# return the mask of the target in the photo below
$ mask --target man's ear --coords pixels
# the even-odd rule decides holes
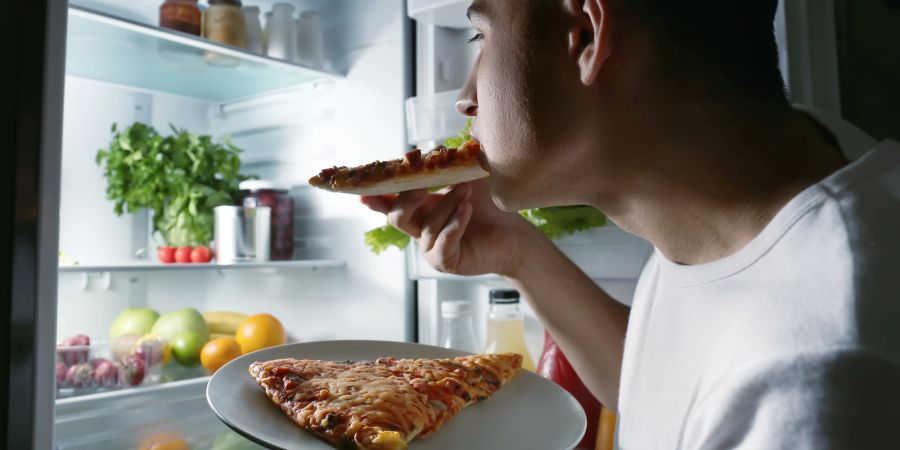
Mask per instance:
[[[575,20],[570,25],[568,38],[569,54],[577,61],[581,82],[586,85],[590,85],[595,82],[602,67],[612,53],[614,46],[610,24],[609,9],[610,0],[565,0],[566,8]]]

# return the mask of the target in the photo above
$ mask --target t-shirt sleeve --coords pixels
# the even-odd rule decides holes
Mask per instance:
[[[721,377],[705,395],[701,394],[687,416],[682,441],[682,448],[707,450],[742,449],[762,450],[775,449],[871,449],[900,448],[900,366],[895,362],[868,351],[856,350],[840,350],[826,353],[797,355],[754,364],[729,376]]]

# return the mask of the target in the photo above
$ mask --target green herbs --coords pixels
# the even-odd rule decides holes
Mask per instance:
[[[153,230],[160,232],[168,245],[208,245],[212,239],[213,227],[213,207],[236,203],[239,197],[238,183],[248,178],[239,174],[240,167],[239,150],[225,138],[220,144],[207,135],[197,135],[172,127],[173,136],[161,136],[152,126],[136,123],[119,132],[116,125],[112,125],[113,136],[108,148],[99,150],[96,159],[97,164],[104,166],[104,174],[107,179],[107,198],[115,202],[114,210],[117,215],[148,209],[153,210]]]
[[[552,239],[595,228],[606,226],[606,217],[599,211],[589,206],[561,206],[555,207],[533,209],[521,211],[520,214],[543,231],[546,235]]]

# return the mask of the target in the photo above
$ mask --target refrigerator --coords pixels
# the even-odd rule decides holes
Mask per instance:
[[[54,371],[56,342],[79,333],[103,340],[113,319],[125,308],[148,307],[163,313],[182,308],[272,314],[284,324],[290,342],[354,339],[392,340],[439,345],[441,302],[460,299],[472,302],[476,338],[484,343],[488,290],[507,286],[499,276],[460,277],[431,270],[412,245],[405,250],[391,249],[376,255],[363,243],[365,231],[385,224],[385,218],[363,207],[355,197],[313,190],[305,182],[321,168],[397,158],[413,147],[428,149],[457,134],[466,123],[453,106],[478,51],[466,42],[473,34],[465,14],[470,0],[279,0],[300,11],[316,11],[321,21],[325,57],[322,65],[311,67],[161,29],[157,24],[161,0],[46,0],[21,3],[2,19],[15,34],[9,47],[17,82],[5,107],[14,117],[4,125],[13,139],[5,178],[12,193],[2,203],[12,238],[0,243],[3,266],[0,287],[10,295],[0,314],[9,338],[2,349],[3,449],[138,449],[150,436],[176,435],[193,449],[215,448],[231,438],[250,446],[228,432],[209,409],[205,400],[206,374],[200,369],[182,371],[169,382],[88,395],[57,398]],[[112,123],[122,128],[139,121],[165,133],[171,126],[218,138],[228,136],[241,150],[242,172],[288,184],[295,204],[293,260],[235,265],[166,266],[156,262],[155,249],[160,243],[146,211],[118,216],[106,196],[106,180],[94,157],[110,144]],[[864,82],[850,76],[843,62],[863,58],[857,48],[844,45],[857,27],[849,1],[784,0],[775,19],[781,63],[793,101],[840,113],[843,105],[866,110],[846,96]],[[628,305],[652,245],[611,225],[558,239],[555,243],[612,296]],[[524,301],[526,340],[535,361],[539,358],[544,336],[540,323]],[[264,13],[271,10],[276,0],[247,0]],[[233,64],[209,65],[207,54],[225,55]],[[889,124],[872,123],[887,135],[898,131]]]

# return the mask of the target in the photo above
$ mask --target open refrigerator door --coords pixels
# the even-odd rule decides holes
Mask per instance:
[[[372,2],[309,0],[243,2],[243,13],[258,16],[270,46],[250,48],[215,40],[209,28],[202,37],[159,26],[164,0],[135,1],[81,0],[69,4],[63,131],[56,341],[70,346],[57,351],[54,447],[59,449],[208,448],[257,448],[221,424],[205,402],[208,372],[206,343],[237,334],[231,318],[267,314],[259,328],[284,329],[271,343],[339,339],[412,340],[413,322],[402,254],[373,255],[364,247],[364,231],[383,223],[383,218],[359,205],[356,197],[323,193],[307,186],[306,180],[326,166],[397,157],[406,151],[403,102],[411,93],[410,23],[401,0]],[[251,176],[285,188],[293,204],[292,254],[285,261],[207,262],[162,263],[164,245],[179,245],[172,234],[157,232],[158,218],[142,207],[130,212],[126,199],[122,215],[114,213],[114,203],[123,197],[115,180],[124,166],[139,167],[141,159],[113,160],[112,152],[141,145],[184,146],[196,169],[208,152],[238,148],[240,177]],[[165,340],[164,356],[146,356],[134,342],[120,349],[119,341],[132,334]],[[207,29],[214,16],[231,21],[218,4],[199,3]],[[285,26],[293,27],[279,46],[297,41],[292,54],[276,53],[276,38]],[[145,187],[178,175],[165,168]],[[320,48],[319,57],[300,58],[303,46]],[[242,349],[256,338],[237,338]],[[229,177],[217,166],[213,179]],[[223,356],[209,350],[210,360]]]

